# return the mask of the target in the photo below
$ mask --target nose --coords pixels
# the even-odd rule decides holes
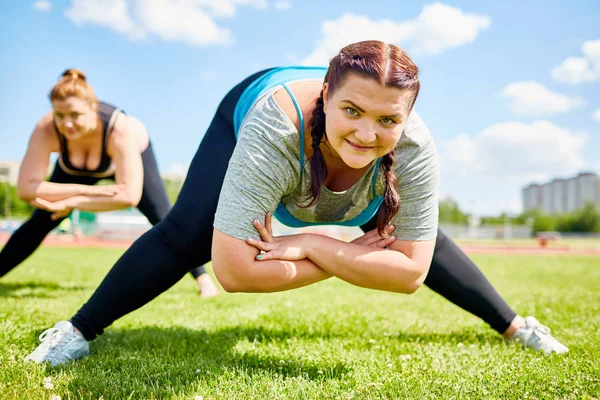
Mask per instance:
[[[358,128],[355,132],[355,136],[358,141],[362,144],[369,144],[374,142],[376,138],[376,131],[373,125],[369,123],[365,123],[358,127]]]

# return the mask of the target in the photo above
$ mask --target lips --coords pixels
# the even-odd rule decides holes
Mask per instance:
[[[344,140],[354,149],[354,150],[362,152],[366,152],[369,151],[375,147],[373,146],[361,146],[356,144],[352,142],[347,139]]]

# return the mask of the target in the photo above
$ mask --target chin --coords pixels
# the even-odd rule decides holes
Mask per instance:
[[[367,156],[359,157],[353,156],[349,156],[347,157],[342,157],[343,160],[346,165],[351,168],[356,169],[361,169],[367,167],[370,163],[374,161],[375,159],[376,158]]]

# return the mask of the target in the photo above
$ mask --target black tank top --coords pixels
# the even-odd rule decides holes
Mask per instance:
[[[94,170],[89,170],[86,168],[77,168],[70,162],[67,145],[67,140],[63,135],[59,133],[55,123],[54,124],[60,143],[60,152],[58,160],[60,167],[69,174],[82,176],[105,177],[114,175],[114,166],[111,158],[107,153],[107,141],[108,137],[112,131],[115,122],[119,114],[123,111],[113,106],[103,102],[98,102],[98,115],[103,125],[102,148],[101,160],[99,166]]]

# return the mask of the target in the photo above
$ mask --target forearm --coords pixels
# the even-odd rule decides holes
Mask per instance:
[[[71,197],[83,195],[86,193],[87,185],[57,183],[42,181],[43,182],[30,183],[26,184],[19,188],[19,196],[22,200],[31,201],[38,197],[48,201],[60,201]]]
[[[427,270],[423,271],[418,264],[401,252],[393,250],[375,248],[346,242],[328,237],[308,235],[308,258],[319,267],[330,274],[355,285],[368,288],[405,293],[413,293],[420,285],[425,277]]]
[[[309,285],[326,279],[332,276],[317,266],[310,260],[305,259],[298,261],[270,260],[266,261],[253,261],[252,264],[244,268],[245,273],[233,274],[219,274],[219,268],[213,259],[213,266],[218,279],[226,291],[231,292],[239,292],[262,293],[283,291]]]
[[[108,211],[121,209],[133,206],[133,205],[129,198],[123,193],[111,197],[103,196],[75,196],[67,200],[70,207],[74,209],[79,209],[85,211]]]

